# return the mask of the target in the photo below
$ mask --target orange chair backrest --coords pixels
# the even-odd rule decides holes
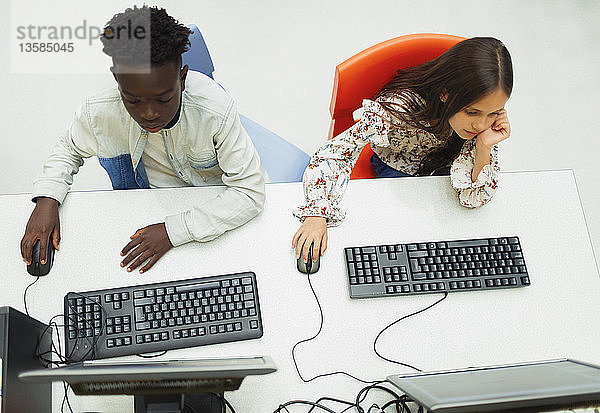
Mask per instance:
[[[401,36],[375,45],[359,53],[336,66],[332,97],[330,105],[330,112],[332,117],[329,133],[329,138],[336,136],[354,124],[352,113],[362,105],[362,100],[371,98],[387,83],[392,80],[399,69],[415,66],[437,57],[457,43],[465,39],[461,37],[452,35],[424,33]],[[372,151],[368,144],[363,150],[351,174],[351,179],[374,178],[374,173],[369,161]]]

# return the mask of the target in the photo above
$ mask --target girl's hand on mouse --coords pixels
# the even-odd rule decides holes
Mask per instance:
[[[292,241],[292,247],[296,249],[296,259],[300,258],[300,253],[302,250],[303,261],[307,263],[309,248],[303,248],[304,244],[308,247],[314,242],[312,258],[315,263],[319,255],[323,255],[327,247],[327,227],[326,218],[314,216],[310,216],[305,218],[299,229],[294,235]]]
[[[503,109],[497,116],[491,126],[487,129],[479,133],[476,138],[476,145],[480,147],[483,146],[490,148],[494,145],[510,137],[510,125],[506,110]]]
[[[128,273],[134,270],[139,266],[148,260],[148,261],[139,271],[141,274],[149,269],[169,250],[173,247],[168,237],[166,229],[165,223],[158,223],[139,229],[130,237],[131,241],[125,246],[121,252],[121,256],[127,255],[121,263],[121,267],[125,267],[133,260],[132,264],[127,269]]]
[[[49,238],[51,235],[55,250],[59,250],[60,236],[60,223],[58,209],[58,201],[47,197],[39,197],[36,201],[36,206],[32,212],[25,229],[25,233],[20,244],[21,253],[23,260],[27,265],[31,264],[33,247],[38,238],[40,241],[40,263],[45,264],[47,257],[47,247]]]

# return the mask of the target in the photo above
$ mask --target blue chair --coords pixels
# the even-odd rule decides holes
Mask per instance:
[[[250,119],[240,114],[240,121],[250,137],[260,157],[262,164],[269,176],[271,182],[301,182],[304,171],[310,160],[310,156],[295,146],[271,131]],[[189,38],[191,45],[190,49],[182,55],[183,65],[187,64],[191,70],[200,72],[214,79],[213,74],[214,66],[205,42],[201,33],[196,25],[187,26],[193,31]]]

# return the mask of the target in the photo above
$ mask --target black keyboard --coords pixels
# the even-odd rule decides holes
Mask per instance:
[[[64,312],[66,343],[66,358],[71,361],[137,354],[187,347],[257,338],[262,337],[263,331],[255,273],[251,272],[232,274],[84,292],[80,293],[70,292],[64,297]]]
[[[362,298],[392,295],[409,295],[416,294],[521,287],[531,285],[521,248],[519,237],[485,238],[478,239],[354,247],[345,248],[345,255],[351,298]]]

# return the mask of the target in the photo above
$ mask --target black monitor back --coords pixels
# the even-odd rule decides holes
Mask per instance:
[[[0,307],[0,354],[2,386],[0,390],[0,413],[15,413],[30,412],[43,413],[52,411],[51,393],[52,389],[51,383],[26,383],[21,381],[17,378],[19,371],[44,367],[36,356],[36,352],[48,352],[46,357],[50,357],[52,331],[46,325],[10,307]]]

